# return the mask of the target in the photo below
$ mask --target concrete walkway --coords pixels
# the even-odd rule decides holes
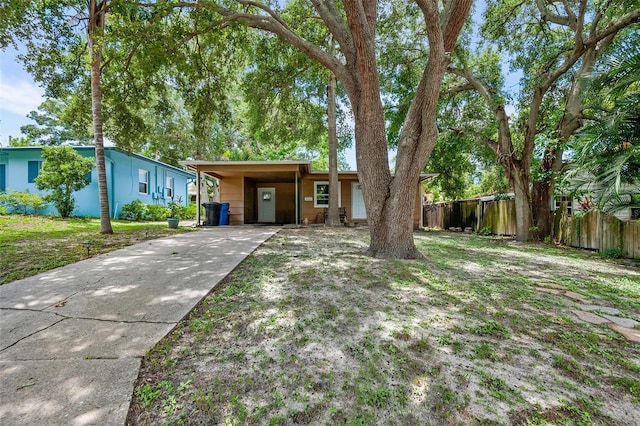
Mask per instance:
[[[0,286],[0,425],[124,425],[142,357],[252,251],[278,231],[277,227],[214,227],[194,232],[145,242],[32,277]]]

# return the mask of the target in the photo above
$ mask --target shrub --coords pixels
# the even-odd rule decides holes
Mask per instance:
[[[514,195],[513,194],[505,193],[499,193],[494,196],[494,201],[509,200],[514,199]]]
[[[12,191],[4,193],[0,193],[0,205],[2,208],[3,213],[24,214],[22,215],[31,214],[37,215],[39,210],[45,208],[48,203],[43,197],[37,194],[32,194],[27,190],[23,192]]]
[[[139,200],[135,200],[130,203],[123,206],[121,212],[118,217],[123,220],[138,221],[160,221],[165,220],[169,217],[177,217],[183,219],[194,219],[196,214],[196,204],[191,204],[187,207],[183,206],[179,200],[170,202],[166,205],[152,204],[146,204]]]
[[[483,226],[479,231],[478,229],[478,234],[480,235],[487,236],[491,235],[491,229],[487,226]]]
[[[602,256],[612,259],[621,259],[626,257],[626,252],[620,249],[607,249],[602,252]]]
[[[139,200],[133,200],[133,201],[123,206],[119,218],[123,220],[140,221],[145,220],[149,217],[148,206]]]
[[[147,217],[146,215],[147,220],[157,221],[161,221],[166,219],[166,207],[162,205],[153,204],[153,205],[146,205],[147,211]]]
[[[183,208],[182,217],[187,220],[193,220],[196,218],[197,206],[195,203],[190,203],[187,207]],[[204,209],[201,207],[200,209],[201,217],[205,216],[204,215]]]

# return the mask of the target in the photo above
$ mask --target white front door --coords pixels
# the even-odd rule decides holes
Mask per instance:
[[[361,186],[358,182],[352,182],[352,204],[351,208],[352,210],[351,219],[365,219],[367,218],[365,206]]]
[[[275,223],[275,205],[276,201],[275,192],[275,188],[257,188],[258,204],[258,222],[265,223]]]

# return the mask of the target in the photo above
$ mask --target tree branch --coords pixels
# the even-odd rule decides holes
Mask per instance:
[[[581,49],[584,43],[584,17],[585,19],[587,0],[581,2],[580,7],[579,14],[576,18],[577,25],[575,31],[575,38],[574,36],[575,44],[577,49]]]
[[[454,50],[457,40],[459,34],[466,21],[467,16],[473,0],[463,0],[461,1],[455,1],[445,2],[446,6],[441,18],[441,23],[443,34],[443,39],[445,52],[449,53]]]
[[[489,88],[488,88],[484,82],[472,75],[468,69],[461,70],[453,67],[448,67],[447,70],[450,73],[456,75],[465,79],[471,87],[477,91],[487,102],[492,111],[495,112],[499,105],[494,99]]]
[[[640,22],[640,7],[626,14],[613,20],[600,32],[596,32],[585,41],[585,45],[595,45],[608,36],[615,35],[616,33],[630,25]]]
[[[563,7],[568,19],[571,24],[575,23],[577,25],[578,23],[578,18],[573,11],[567,0],[562,0]],[[586,6],[587,1],[585,0],[580,0],[581,5],[580,9],[583,10]],[[576,30],[577,26],[570,26],[575,30]]]
[[[541,14],[542,20],[554,23],[563,26],[569,27],[575,30],[575,26],[576,22],[571,20],[570,16],[563,16],[549,11],[547,5],[545,4],[545,0],[536,0],[536,5]]]
[[[485,138],[482,138],[482,142],[491,149],[494,153],[498,154],[499,150],[499,146],[497,142],[487,137],[483,137]]]
[[[335,5],[332,1],[327,2],[320,0],[310,0],[322,20],[327,26],[334,39],[339,44],[340,49],[347,59],[348,61],[355,62],[355,50],[352,37],[347,24],[343,19]]]
[[[344,66],[337,58],[329,54],[316,45],[310,42],[290,29],[280,18],[277,19],[271,16],[264,16],[247,13],[242,13],[231,10],[215,4],[213,6],[216,12],[223,16],[223,22],[232,21],[240,22],[249,27],[270,32],[281,37],[295,47],[333,72],[347,90],[352,89],[354,85],[353,79]],[[256,3],[254,2],[245,2],[246,3]],[[243,0],[237,0],[243,2]]]
[[[454,94],[474,90],[475,88],[472,84],[467,82],[466,84],[461,84],[450,88],[442,92],[442,94]]]

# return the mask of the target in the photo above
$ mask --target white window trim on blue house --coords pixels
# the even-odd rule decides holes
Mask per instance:
[[[173,198],[174,192],[174,178],[172,177],[167,176],[165,179],[165,198],[169,198],[169,199]]]
[[[138,169],[139,178],[138,188],[138,192],[141,194],[149,194],[149,171],[144,169]]]

